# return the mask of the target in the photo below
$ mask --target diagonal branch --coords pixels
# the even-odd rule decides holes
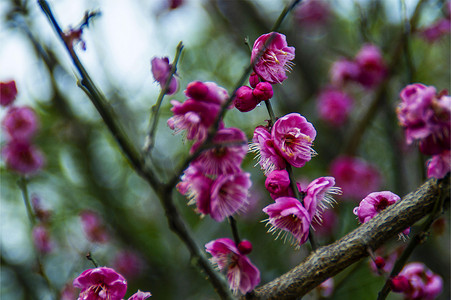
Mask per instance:
[[[407,195],[403,199],[381,213],[370,221],[362,225],[338,241],[330,245],[320,248],[305,259],[302,263],[283,275],[257,289],[241,299],[295,299],[304,295],[327,279],[337,274],[354,263],[368,255],[367,248],[376,249],[403,230],[432,212],[435,203],[439,201],[450,202],[450,178],[449,173],[443,180],[430,179],[415,191]]]

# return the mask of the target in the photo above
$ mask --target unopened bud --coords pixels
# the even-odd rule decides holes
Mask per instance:
[[[236,92],[236,96],[234,100],[234,104],[237,109],[242,112],[247,112],[252,110],[258,105],[260,101],[253,95],[252,90],[250,87],[246,86],[241,86]]]
[[[242,240],[238,245],[238,250],[239,250],[241,254],[245,255],[249,254],[252,250],[252,246],[251,242],[247,240]]]
[[[258,83],[253,91],[253,95],[260,101],[265,101],[271,99],[273,95],[273,90],[272,85],[268,82],[261,82],[259,83]]]

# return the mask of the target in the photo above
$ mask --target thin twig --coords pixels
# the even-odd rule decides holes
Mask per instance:
[[[236,221],[233,216],[230,216],[228,217],[232,232],[232,233],[234,240],[235,243],[238,247],[238,245],[240,242],[241,241],[238,233],[238,229],[236,223]]]

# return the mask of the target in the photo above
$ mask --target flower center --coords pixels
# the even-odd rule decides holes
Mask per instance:
[[[379,202],[375,207],[378,212],[382,211],[383,210],[387,207],[391,205],[390,204],[389,202],[386,198],[382,198]]]

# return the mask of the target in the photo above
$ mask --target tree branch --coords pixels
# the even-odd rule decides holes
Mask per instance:
[[[302,263],[283,275],[257,289],[241,299],[295,299],[304,295],[327,279],[337,274],[349,266],[368,255],[367,248],[376,249],[403,230],[429,214],[432,210],[436,201],[449,202],[450,177],[449,173],[443,180],[430,179],[414,192],[410,193],[401,200],[381,213],[370,221],[362,225],[338,241],[330,245],[320,248],[305,259]]]

